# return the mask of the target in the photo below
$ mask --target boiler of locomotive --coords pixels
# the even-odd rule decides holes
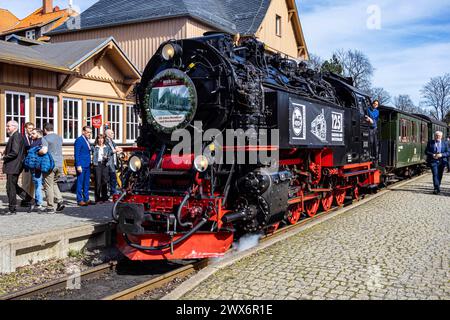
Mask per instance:
[[[137,143],[141,146],[145,146],[149,143],[155,143],[155,140],[165,144],[172,144],[171,136],[174,131],[181,129],[193,130],[193,121],[201,121],[204,130],[211,128],[222,128],[226,123],[229,113],[232,96],[229,66],[221,53],[216,49],[217,41],[225,41],[223,36],[219,38],[212,36],[206,38],[167,42],[162,44],[145,69],[141,84],[137,87],[138,104],[143,122],[141,138]]]

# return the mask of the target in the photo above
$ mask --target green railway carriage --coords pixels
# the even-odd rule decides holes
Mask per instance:
[[[429,125],[429,121],[417,115],[413,115],[390,107],[381,106],[379,109],[380,113],[379,125],[380,143],[380,165],[385,169],[387,173],[394,173],[400,176],[407,176],[422,171],[423,166],[426,162],[425,151],[430,134],[431,127]]]
[[[417,114],[414,115],[417,116],[427,121],[429,125],[428,126],[428,133],[431,140],[434,136],[435,131],[439,131],[443,132],[443,135],[444,139],[450,135],[450,128],[448,124],[429,117],[425,115]]]

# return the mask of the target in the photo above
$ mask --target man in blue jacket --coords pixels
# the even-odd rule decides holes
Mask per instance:
[[[440,194],[440,187],[442,180],[444,170],[447,165],[450,152],[447,142],[442,140],[443,133],[439,131],[436,131],[434,140],[429,141],[426,149],[427,161],[428,165],[431,167],[433,176],[434,194]]]
[[[96,204],[89,200],[90,173],[91,157],[91,152],[92,148],[89,139],[91,138],[92,130],[89,126],[83,127],[82,135],[77,139],[76,139],[74,147],[75,151],[75,165],[77,172],[77,202],[79,206],[87,206],[91,204]]]
[[[374,100],[371,107],[368,109],[366,117],[365,116],[366,121],[369,125],[369,135],[371,155],[377,165],[379,157],[378,142],[378,132],[379,110],[378,111],[379,104],[379,100]]]

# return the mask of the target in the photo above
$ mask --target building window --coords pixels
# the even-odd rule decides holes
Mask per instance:
[[[10,92],[6,91],[5,94],[6,103],[5,104],[6,107],[5,118],[6,123],[13,120],[19,123],[19,130],[23,135],[24,131],[24,127],[25,123],[29,121],[29,95],[25,93],[14,92]],[[6,135],[6,141],[8,138]]]
[[[282,21],[280,16],[278,15],[276,15],[276,35],[280,37],[281,37],[282,27]]]
[[[82,100],[65,98],[63,100],[63,138],[65,142],[72,142],[76,139],[81,135],[82,125],[81,116],[82,118],[81,112]]]
[[[103,103],[101,102],[91,101],[87,101],[87,115],[86,113],[87,119],[87,125],[91,127],[92,129],[92,139],[96,139],[97,136],[102,132],[102,128],[94,128],[92,124],[92,117],[94,117],[100,115],[102,116],[102,121],[104,120],[103,117]]]
[[[54,131],[57,132],[57,99],[56,97],[40,95],[35,95],[35,105],[36,115],[35,119],[36,125],[35,123],[36,128],[43,129],[46,123],[50,123],[54,125]]]
[[[126,126],[127,126],[126,138],[127,142],[131,143],[135,142],[138,136],[139,132],[139,117],[136,111],[135,110],[135,106],[133,105],[127,105],[127,122]]]
[[[26,32],[26,38],[28,39],[35,40],[36,38],[35,30],[29,30],[27,31]]]
[[[110,103],[108,105],[108,121],[110,124],[110,128],[114,131],[115,135],[115,140],[113,141],[120,143],[122,142],[122,111],[123,105],[120,104]]]

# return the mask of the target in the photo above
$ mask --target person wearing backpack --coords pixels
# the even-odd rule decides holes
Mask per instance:
[[[43,178],[40,166],[39,159],[38,157],[36,160],[32,159],[31,162],[34,162],[34,165],[29,163],[28,158],[33,158],[35,153],[39,157],[41,157],[37,154],[42,147],[42,143],[43,131],[39,129],[34,128],[31,133],[31,140],[29,144],[29,148],[27,158],[25,161],[25,167],[29,166],[34,168],[29,168],[31,175],[32,182],[34,185],[34,189],[35,207],[31,206],[29,212],[36,210],[40,213],[44,212],[46,210],[43,206]]]
[[[55,204],[56,206],[56,212],[61,212],[65,209],[64,201],[57,182],[63,170],[63,160],[62,151],[63,139],[53,132],[54,128],[53,124],[47,123],[44,127],[44,131],[45,135],[42,139],[42,148],[38,154],[42,156],[48,153],[52,156],[46,159],[53,159],[54,163],[54,168],[49,172],[45,173],[45,170],[42,170],[42,165],[50,165],[52,164],[41,163],[41,169],[43,173],[44,189],[47,200],[47,207],[46,212],[50,214],[55,213]]]

